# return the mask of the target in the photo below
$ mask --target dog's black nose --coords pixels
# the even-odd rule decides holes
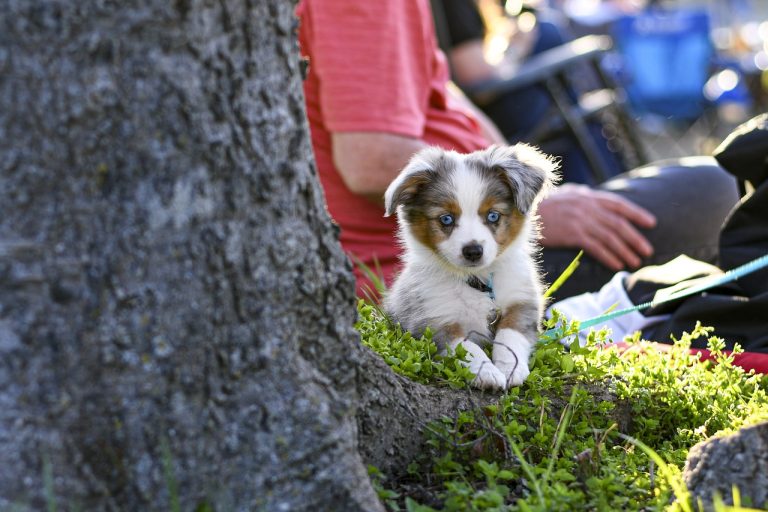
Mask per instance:
[[[474,243],[476,244],[470,244],[463,247],[462,252],[465,259],[471,262],[475,262],[479,261],[482,257],[483,253],[483,248],[481,245]]]

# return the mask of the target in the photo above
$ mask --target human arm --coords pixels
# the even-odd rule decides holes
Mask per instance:
[[[337,132],[332,134],[332,147],[334,163],[345,184],[353,193],[363,196],[376,203],[383,204],[384,193],[389,184],[405,166],[412,155],[428,144],[416,138],[380,132]]]
[[[405,165],[414,153],[427,146],[425,142],[415,137],[383,132],[340,132],[332,132],[332,150],[334,164],[348,189],[356,194],[363,196],[376,203],[382,203],[384,191]],[[450,81],[447,86],[448,94],[476,119],[488,144],[507,144],[502,134],[489,118],[466,98],[462,92]]]
[[[381,203],[387,187],[409,160],[414,153],[428,145],[418,138],[382,132],[333,132],[332,137],[332,150],[334,164],[346,185],[351,192],[365,197],[377,203]],[[490,143],[506,144],[506,140],[490,119],[469,101],[457,87],[449,82],[447,85],[449,94],[476,118],[484,136]]]
[[[565,184],[559,187],[538,206],[542,227],[541,231],[542,237],[541,243],[545,247],[580,248],[612,270],[620,270],[628,266],[634,268],[639,266],[643,258],[650,256],[653,252],[653,248],[646,238],[641,234],[638,228],[652,228],[656,223],[655,217],[649,212],[615,193],[591,189],[585,185]]]

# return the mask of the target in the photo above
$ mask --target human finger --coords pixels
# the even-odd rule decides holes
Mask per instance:
[[[651,256],[654,251],[653,247],[649,240],[630,222],[626,218],[619,215],[604,215],[602,218],[602,226],[607,230],[612,237],[620,240],[621,250],[617,250],[621,254],[627,254],[627,256],[621,258],[631,267],[637,267],[641,262],[642,258]],[[614,247],[616,247],[618,242],[614,242]],[[630,255],[625,251],[629,251]]]
[[[641,262],[641,257],[636,250],[625,238],[625,233],[621,233],[616,228],[619,222],[606,223],[597,223],[592,227],[593,233],[593,238],[598,241],[602,247],[601,249],[605,255],[605,259],[610,262],[609,268],[615,270],[619,270],[628,266],[632,268],[639,266]]]
[[[656,217],[649,211],[626,198],[617,194],[606,191],[599,191],[597,197],[603,206],[620,215],[639,227],[650,229],[656,225]]]
[[[583,240],[579,245],[586,253],[608,268],[614,271],[620,270],[625,267],[620,258],[616,256],[604,242],[597,238],[590,237]]]

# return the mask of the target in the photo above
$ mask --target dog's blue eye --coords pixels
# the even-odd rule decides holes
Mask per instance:
[[[454,223],[454,219],[452,215],[448,214],[444,214],[439,217],[439,219],[440,223],[444,226],[450,226]]]
[[[489,223],[494,223],[498,222],[500,218],[500,214],[498,212],[491,210],[487,215],[487,219]]]

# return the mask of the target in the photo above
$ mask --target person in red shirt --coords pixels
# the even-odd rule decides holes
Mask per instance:
[[[383,193],[414,153],[429,144],[466,153],[505,141],[494,125],[451,85],[445,57],[437,47],[429,0],[388,0],[384,2],[350,2],[346,0],[303,0],[296,9],[300,20],[299,40],[301,52],[309,61],[309,72],[304,84],[306,108],[320,181],[324,189],[329,213],[341,229],[340,242],[353,261],[360,261],[372,269],[380,266],[386,282],[390,282],[398,267],[399,246],[396,240],[394,219],[383,217]],[[686,221],[680,234],[666,230],[654,237],[648,230],[656,225],[656,217],[637,203],[648,204],[643,198],[672,205],[663,192],[679,186],[689,189],[695,180],[682,171],[675,173],[677,184],[645,175],[641,193],[635,194],[636,185],[625,180],[614,180],[600,190],[573,184],[562,185],[539,205],[545,270],[553,280],[572,258],[575,248],[583,248],[589,256],[582,264],[584,281],[568,280],[574,284],[568,294],[599,288],[615,271],[649,262],[656,243],[669,239],[679,242],[685,233],[697,245],[716,246],[717,228],[735,199],[735,185],[731,184],[734,193],[704,198],[706,210],[693,213],[699,224],[708,224],[701,234]],[[370,284],[358,265],[354,264],[359,294]],[[707,213],[714,218],[713,223],[701,220]],[[680,253],[671,254],[661,251],[666,259]],[[703,171],[696,171],[702,179],[708,179]],[[700,253],[694,256],[709,259]]]
[[[470,152],[487,147],[490,142],[504,142],[503,137],[455,90],[448,87],[448,68],[443,54],[437,51],[428,1],[397,0],[377,3],[335,1],[303,2],[297,9],[301,18],[300,46],[309,58],[309,73],[304,85],[308,118],[319,173],[330,215],[341,227],[340,242],[349,255],[372,268],[379,266],[388,281],[397,268],[399,249],[394,242],[396,224],[394,218],[383,217],[383,192],[413,153],[428,145],[436,145],[461,152]],[[368,282],[356,264],[358,290]]]

